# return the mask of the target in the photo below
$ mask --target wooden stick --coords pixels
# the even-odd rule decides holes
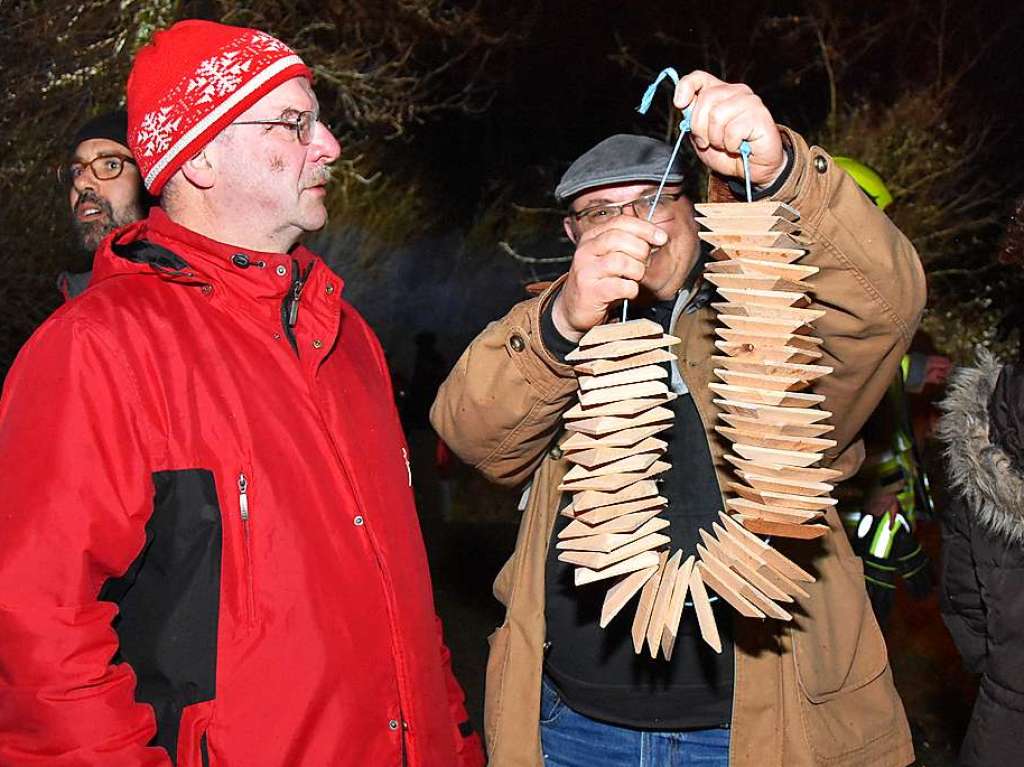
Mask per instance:
[[[654,574],[658,572],[658,567],[654,566],[645,569],[634,571],[609,588],[604,600],[599,624],[602,629],[607,627],[611,621]]]
[[[716,653],[721,654],[722,646],[713,611],[707,594],[699,567],[695,565],[692,570],[688,584],[702,638]]]

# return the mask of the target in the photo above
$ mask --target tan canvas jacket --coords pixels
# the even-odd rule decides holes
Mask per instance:
[[[517,305],[504,318],[489,325],[468,348],[441,389],[432,410],[433,426],[456,453],[496,482],[515,485],[534,479],[513,555],[497,576],[493,593],[507,608],[505,621],[490,637],[484,726],[493,767],[541,767],[539,704],[544,640],[544,567],[560,495],[556,488],[568,467],[558,448],[562,412],[572,404],[577,385],[572,369],[553,358],[541,343],[540,314],[550,292]],[[837,515],[828,512],[829,534],[814,542],[774,541],[779,549],[818,575],[792,624],[736,617],[735,681],[730,766],[736,767],[903,767],[914,760],[908,724],[890,672],[884,641],[866,598],[861,560],[852,553]],[[809,148],[800,136],[783,128],[796,152],[792,173],[775,198],[799,209],[809,254],[800,262],[820,267],[812,280],[816,307],[828,311],[814,326],[824,341],[824,363],[835,368],[814,390],[826,396],[838,444],[827,459],[850,475],[863,456],[855,437],[893,378],[919,320],[925,298],[924,274],[913,246],[819,147]],[[713,429],[715,413],[711,394],[714,310],[707,308],[681,315],[673,331],[683,342],[676,348],[680,370],[702,418],[721,487],[728,475],[722,457],[725,444]],[[725,184],[715,181],[710,189],[713,200],[732,199]]]

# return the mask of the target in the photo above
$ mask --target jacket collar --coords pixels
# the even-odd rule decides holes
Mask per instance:
[[[989,352],[979,350],[977,366],[958,370],[950,380],[947,396],[939,406],[944,410],[936,434],[944,443],[951,484],[963,495],[970,512],[983,527],[1018,544],[1024,543],[1024,478],[1015,471],[1009,456],[990,441],[988,405],[1002,366]]]
[[[224,289],[231,293],[239,292],[257,299],[282,299],[291,288],[296,274],[310,275],[326,268],[315,254],[299,244],[287,254],[255,251],[219,242],[192,231],[172,221],[160,207],[153,207],[146,218],[117,231],[102,244],[95,257],[93,284],[117,275],[129,273],[150,273],[171,281],[212,286],[215,290]],[[157,253],[158,248],[168,251],[181,261],[175,262]],[[158,247],[147,252],[141,247],[146,242]]]

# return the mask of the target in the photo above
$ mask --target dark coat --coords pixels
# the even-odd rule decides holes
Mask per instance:
[[[1020,734],[1024,727],[1024,503],[1024,427],[1024,367],[1017,365],[1000,366],[990,355],[982,354],[976,367],[959,371],[952,380],[938,434],[945,443],[951,484],[957,493],[943,520],[943,566],[940,610],[967,667],[981,675],[980,689],[960,757],[960,765],[975,767],[1020,764]]]

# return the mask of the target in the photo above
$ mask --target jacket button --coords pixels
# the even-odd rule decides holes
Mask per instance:
[[[827,159],[823,156],[819,155],[814,158],[814,167],[817,172],[822,174],[826,172],[828,166]]]
[[[393,719],[389,721],[388,726],[390,730],[394,731],[398,729],[399,724],[397,720]]]
[[[364,520],[363,516],[359,515],[357,515],[354,519],[353,521],[355,526],[361,526],[364,524]]]
[[[325,290],[326,294],[330,295],[334,293],[335,289],[334,283],[328,282],[325,288]]]
[[[313,348],[316,349],[320,349],[323,345],[322,341],[319,339],[314,339],[312,343]]]
[[[287,268],[283,265],[278,265],[275,270],[276,274],[281,277],[285,276],[287,273]]]
[[[509,343],[512,349],[517,352],[522,352],[526,346],[525,342],[522,336],[518,334],[515,334],[510,337]]]
[[[208,296],[213,293],[213,286],[208,284],[204,284],[201,289],[202,294]]]
[[[557,445],[552,447],[549,453],[550,457],[555,460],[560,460],[563,454],[563,450]]]

